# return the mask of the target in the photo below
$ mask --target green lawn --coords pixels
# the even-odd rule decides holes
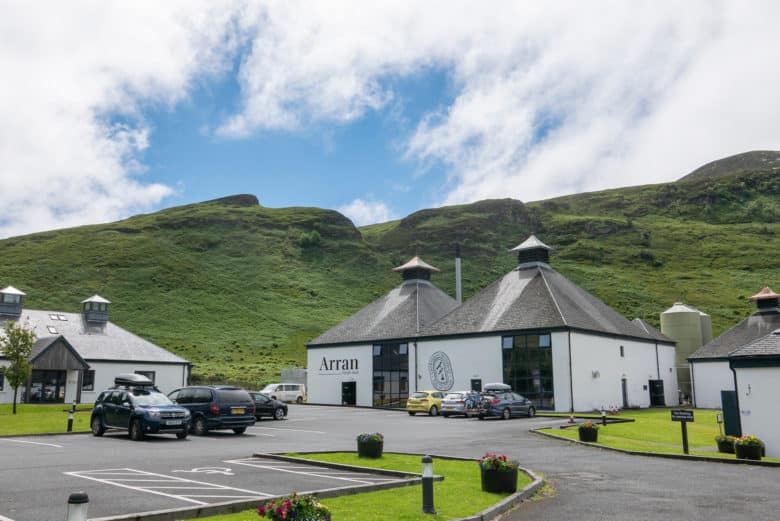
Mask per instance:
[[[481,491],[479,467],[475,461],[438,460],[434,458],[434,474],[445,476],[445,480],[434,484],[436,515],[421,514],[421,486],[412,486],[327,499],[322,502],[331,510],[334,520],[345,521],[361,521],[369,518],[373,521],[412,521],[417,520],[440,521],[472,515],[502,500],[507,494],[494,494]],[[355,453],[330,453],[309,455],[293,454],[289,455],[308,459],[419,473],[421,469],[420,456],[385,454],[379,460],[359,459]],[[253,511],[246,511],[241,513],[204,518],[208,521],[248,521],[261,518]],[[520,472],[518,490],[530,483],[530,479]]]
[[[45,405],[17,404],[17,415],[12,415],[12,404],[1,404],[0,409],[0,435],[18,435],[48,433],[59,433],[67,431],[68,410],[70,406],[65,404]],[[89,426],[91,403],[77,406],[77,412],[74,416],[73,432],[82,432],[89,431]]]
[[[613,424],[599,427],[598,443],[605,446],[627,450],[657,453],[683,454],[680,422],[672,422],[669,409],[626,410],[615,417],[634,418],[636,422]],[[694,422],[687,425],[690,455],[729,458],[733,459],[735,455],[719,453],[714,439],[719,433],[716,416],[720,411],[695,409]],[[577,428],[561,429],[551,429],[541,431],[572,439],[578,439]],[[769,461],[780,461],[769,458],[765,459]]]

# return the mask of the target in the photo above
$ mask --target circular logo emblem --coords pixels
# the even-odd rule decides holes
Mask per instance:
[[[439,351],[434,353],[430,358],[428,364],[429,373],[432,384],[435,389],[441,391],[446,391],[451,389],[454,384],[454,375],[451,362],[448,356],[443,352]]]

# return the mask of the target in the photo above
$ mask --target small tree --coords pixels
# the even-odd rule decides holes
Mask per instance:
[[[29,361],[32,354],[32,349],[36,338],[33,331],[22,326],[17,325],[13,322],[9,322],[5,328],[4,335],[0,336],[0,350],[11,363],[5,370],[5,377],[8,381],[10,386],[14,389],[13,402],[13,414],[17,413],[17,399],[18,387],[22,385],[30,376],[32,367]]]

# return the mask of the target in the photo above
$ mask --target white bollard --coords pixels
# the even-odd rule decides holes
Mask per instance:
[[[71,493],[68,500],[68,507],[66,521],[87,521],[87,512],[89,500],[88,495],[84,492]]]

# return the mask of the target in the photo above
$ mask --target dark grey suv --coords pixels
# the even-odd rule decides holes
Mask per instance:
[[[484,393],[480,405],[479,419],[492,416],[508,419],[515,416],[526,416],[531,417],[535,416],[536,410],[534,403],[523,396],[513,392],[505,391],[507,392],[500,392]]]
[[[174,405],[169,398],[158,390],[150,380],[141,375],[127,374],[118,376],[115,380],[115,386],[100,393],[93,409],[90,422],[91,430],[94,436],[102,436],[107,429],[116,429],[127,430],[130,438],[135,441],[141,440],[147,434],[174,432],[179,439],[187,438],[191,415],[187,409]]]
[[[237,387],[217,386],[190,386],[175,390],[167,395],[174,403],[189,410],[192,416],[191,430],[193,434],[204,435],[210,430],[231,429],[237,434],[243,434],[247,427],[255,424],[255,403],[248,392]]]

